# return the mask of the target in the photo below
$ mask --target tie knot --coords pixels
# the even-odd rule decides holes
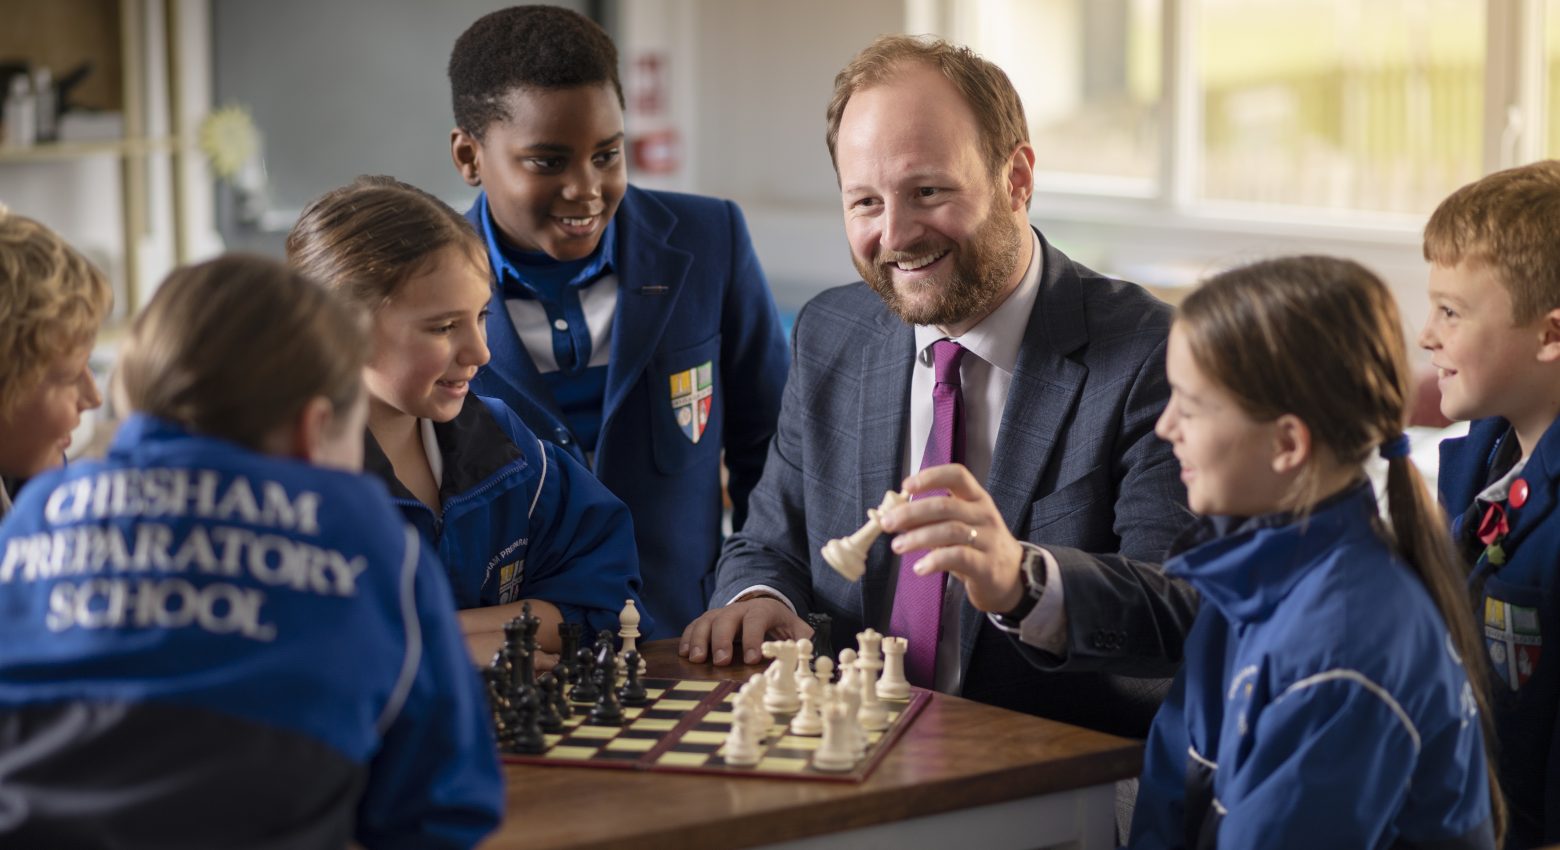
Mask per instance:
[[[960,344],[946,339],[936,341],[932,345],[933,363],[936,383],[947,384],[955,386],[960,386],[960,375],[959,368],[961,360],[966,351]]]

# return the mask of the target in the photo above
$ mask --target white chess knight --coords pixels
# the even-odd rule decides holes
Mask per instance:
[[[626,656],[628,652],[637,650],[636,641],[641,635],[638,627],[641,621],[641,615],[638,611],[635,602],[631,599],[627,599],[619,617],[620,628],[618,633],[623,645],[618,657],[622,674],[626,676]],[[647,672],[647,664],[641,652],[638,664],[638,673],[642,675]]]
[[[766,676],[768,680],[763,703],[765,710],[774,713],[788,713],[796,711],[800,705],[795,674],[799,646],[796,641],[767,641],[760,646],[764,657],[774,659]]]
[[[864,573],[866,555],[871,546],[883,531],[880,520],[883,513],[909,501],[908,496],[905,492],[886,491],[880,506],[868,510],[868,521],[858,531],[846,538],[838,538],[828,541],[821,550],[826,562],[839,573],[850,581],[858,581]]]

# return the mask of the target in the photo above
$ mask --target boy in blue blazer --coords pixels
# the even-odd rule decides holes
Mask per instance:
[[[1560,542],[1560,430],[1555,424],[1560,408],[1560,248],[1552,228],[1560,213],[1560,162],[1550,160],[1495,173],[1455,191],[1435,211],[1425,229],[1424,256],[1433,264],[1429,278],[1430,316],[1419,338],[1437,368],[1442,413],[1453,420],[1474,420],[1467,437],[1442,442],[1439,480],[1442,502],[1452,518],[1454,536],[1473,568],[1469,584],[1491,662],[1492,707],[1500,752],[1499,775],[1511,809],[1508,849],[1560,842],[1560,748],[1556,719],[1560,704],[1560,649],[1544,645],[1560,636],[1560,574],[1554,569]]]
[[[728,201],[637,189],[627,183],[622,89],[613,42],[597,24],[571,11],[545,5],[504,9],[479,19],[456,41],[449,66],[456,127],[451,132],[452,159],[467,183],[483,191],[466,215],[487,243],[494,274],[487,337],[493,360],[476,378],[476,392],[505,401],[533,431],[584,462],[632,511],[647,605],[658,625],[649,638],[672,637],[705,609],[722,534],[721,460],[728,471],[733,526],[740,529],[777,420],[788,356],[777,313],[738,207]]]

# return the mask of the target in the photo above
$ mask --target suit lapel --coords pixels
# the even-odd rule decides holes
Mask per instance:
[[[607,380],[600,447],[607,444],[606,436],[625,397],[649,363],[660,342],[683,288],[684,281],[692,264],[692,254],[669,245],[668,236],[678,221],[671,211],[638,189],[630,187],[618,212],[618,255],[616,269],[619,287]],[[701,340],[685,340],[690,346]]]
[[[859,516],[881,503],[885,491],[897,491],[905,472],[903,467],[911,378],[915,352],[914,331],[885,310],[878,315],[881,336],[864,349],[860,385],[857,433],[860,447]],[[873,546],[863,580],[863,622],[869,624],[881,623],[885,599],[882,591],[897,560],[886,546]]]
[[[1071,261],[1040,237],[1043,265],[1038,294],[1026,328],[1000,424],[986,488],[1013,535],[1023,541],[1029,509],[1062,431],[1072,415],[1080,391],[1087,377],[1087,369],[1067,356],[1088,342],[1080,281]],[[984,618],[967,605],[961,623],[963,666],[967,671],[979,627]]]

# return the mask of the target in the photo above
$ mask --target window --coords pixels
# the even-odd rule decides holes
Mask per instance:
[[[979,0],[942,0],[941,33],[973,48],[1008,70],[1025,101],[1045,190],[1099,198],[1138,196],[1179,213],[1246,219],[1270,209],[1272,220],[1333,222],[1338,212],[1404,227],[1405,217],[1422,217],[1452,190],[1490,171],[1560,152],[1560,0]]]
[[[1160,3],[1156,0],[984,0],[957,4],[951,14],[952,39],[969,45],[1009,73],[1022,97],[1036,155],[1037,170],[1055,175],[1088,175],[1114,181],[1126,191],[1150,194],[1160,161],[1161,43]]]

